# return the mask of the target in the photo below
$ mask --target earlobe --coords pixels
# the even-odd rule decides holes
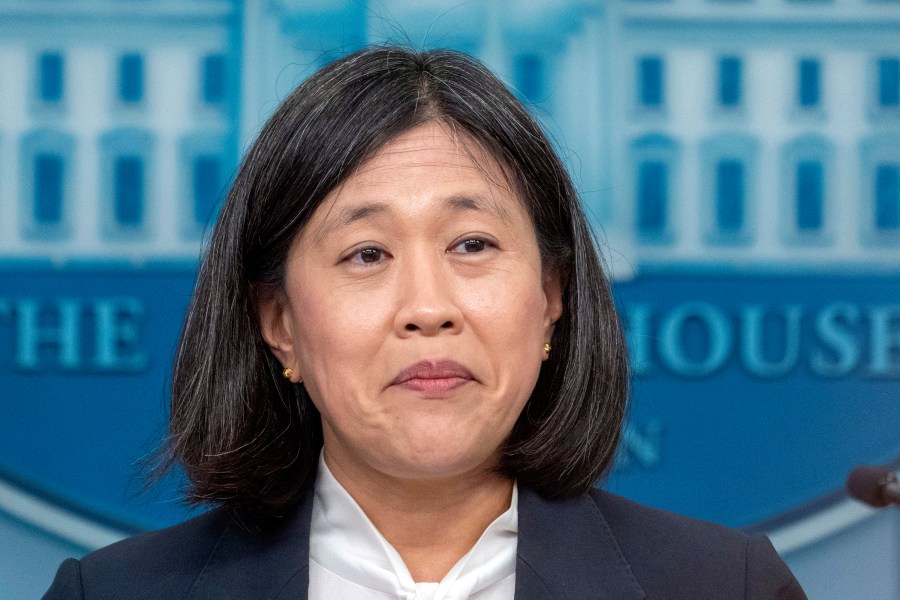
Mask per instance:
[[[278,360],[286,367],[295,367],[295,354],[291,332],[289,312],[282,302],[273,293],[263,298],[258,298],[257,309],[261,333],[264,340]]]
[[[561,279],[557,271],[553,270],[544,277],[543,288],[546,300],[545,321],[548,327],[552,327],[559,319],[562,315],[563,310],[562,291],[562,286]]]

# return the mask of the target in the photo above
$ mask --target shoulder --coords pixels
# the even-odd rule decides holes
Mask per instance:
[[[748,536],[742,532],[714,523],[696,519],[641,504],[602,490],[595,489],[589,492],[589,497],[599,509],[622,549],[635,554],[648,554],[655,555],[671,552],[681,555],[686,547],[693,551],[703,557],[707,550],[718,556],[732,552],[742,552],[747,542]]]
[[[693,593],[694,597],[747,598],[806,598],[798,583],[766,537],[760,534],[751,535],[717,524],[642,505],[611,493],[593,489],[588,495],[602,514],[633,574],[650,597],[656,597],[655,591],[662,597],[687,597]]]
[[[92,599],[178,597],[187,596],[195,580],[229,525],[230,519],[224,510],[216,509],[172,527],[135,536],[100,549],[77,561],[71,559],[63,562],[45,599],[87,597]]]
[[[190,598],[263,598],[283,589],[290,591],[285,597],[300,597],[298,590],[305,589],[308,548],[309,526],[313,494],[307,492],[295,509],[263,519],[238,518],[222,507],[173,527],[136,536],[101,549],[78,561],[71,559],[62,564],[44,600],[108,600],[126,598],[138,600]]]

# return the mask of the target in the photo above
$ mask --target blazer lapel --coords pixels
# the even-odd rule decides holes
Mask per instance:
[[[313,500],[312,485],[297,510],[286,518],[285,523],[262,532],[249,532],[233,522],[229,524],[194,584],[188,599],[220,598],[225,599],[244,599],[248,598],[306,600],[308,592],[309,535]]]
[[[515,600],[547,600],[574,599],[639,600],[645,597],[620,550],[606,521],[596,504],[586,495],[566,500],[545,500],[533,491],[519,488],[519,533],[518,540]]]

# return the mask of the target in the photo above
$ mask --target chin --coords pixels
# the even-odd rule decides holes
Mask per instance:
[[[398,456],[392,463],[392,475],[399,477],[406,477],[420,479],[440,479],[457,477],[491,470],[498,464],[500,455],[499,450],[494,450],[486,453],[483,449],[463,449],[448,452],[448,448],[439,446],[440,442],[436,442],[421,450],[411,450]]]

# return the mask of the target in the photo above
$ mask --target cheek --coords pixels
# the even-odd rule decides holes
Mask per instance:
[[[318,390],[320,397],[341,398],[347,396],[348,386],[364,386],[368,383],[365,376],[371,374],[367,368],[382,346],[389,330],[389,315],[384,302],[375,295],[359,298],[357,294],[347,294],[322,286],[311,286],[302,290],[299,285],[294,297],[299,300],[295,305],[293,316],[295,327],[293,334],[304,376],[311,391]]]
[[[481,288],[482,293],[473,293],[467,296],[471,299],[467,312],[471,328],[475,331],[479,346],[485,361],[489,362],[492,375],[488,393],[492,400],[488,404],[510,427],[531,395],[537,380],[544,355],[543,346],[545,339],[544,313],[546,308],[546,300],[538,279],[532,277],[498,278],[496,285]]]
[[[523,352],[529,354],[530,346],[534,345],[539,350],[543,343],[546,302],[539,280],[533,277],[498,277],[486,286],[477,286],[465,295],[468,306],[467,313],[472,316],[473,326],[490,329],[492,339],[505,345],[511,356],[522,356]]]

